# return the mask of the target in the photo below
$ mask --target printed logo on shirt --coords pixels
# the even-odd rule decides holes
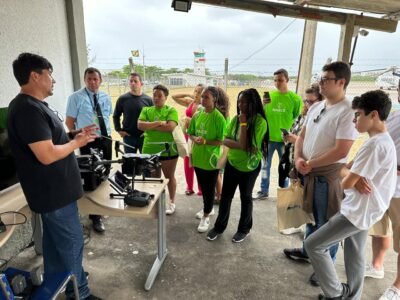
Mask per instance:
[[[274,112],[285,113],[286,111],[286,110],[285,106],[281,103],[277,103],[276,107],[273,107],[272,110]]]

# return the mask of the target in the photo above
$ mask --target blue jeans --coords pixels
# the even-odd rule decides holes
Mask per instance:
[[[62,272],[71,272],[76,276],[79,290],[80,299],[84,299],[90,295],[88,284],[82,265],[84,244],[82,228],[79,217],[77,203],[76,200],[70,204],[57,210],[47,213],[42,213],[41,216],[43,224],[43,239],[42,243],[43,247],[44,277],[44,282],[54,274]],[[72,282],[69,282],[66,289],[66,293],[67,299],[74,297]]]
[[[321,176],[315,178],[314,185],[313,210],[313,214],[315,222],[315,225],[309,224],[306,225],[306,230],[304,239],[305,239],[314,232],[328,222],[327,212],[328,208],[328,183],[325,177]],[[335,262],[339,244],[337,243],[329,248],[331,259]],[[304,248],[304,242],[303,244],[303,254],[307,255],[307,254]]]
[[[271,142],[271,140],[268,144],[268,156],[266,162],[263,161],[261,172],[261,192],[269,194],[270,178],[270,174],[272,162],[272,158],[275,151],[277,151],[280,160],[283,154],[284,150],[284,143],[282,142]],[[282,187],[287,187],[288,183],[287,179],[284,186]]]
[[[137,153],[137,150],[141,153],[143,145],[144,139],[144,137],[130,136],[125,136],[123,139],[124,143],[136,148],[136,149],[133,149],[129,147],[124,146],[124,149],[125,153]]]

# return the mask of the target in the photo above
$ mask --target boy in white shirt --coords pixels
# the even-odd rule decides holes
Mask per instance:
[[[378,90],[367,92],[359,97],[355,97],[352,103],[352,108],[356,111],[354,120],[356,129],[361,133],[367,132],[370,137],[359,150],[350,170],[344,168],[342,186],[346,195],[341,204],[340,211],[324,225],[305,240],[305,247],[323,291],[324,295],[320,294],[318,299],[361,299],[363,280],[365,266],[365,246],[369,228],[380,219],[388,208],[395,189],[396,179],[396,152],[394,144],[386,130],[385,122],[391,109],[391,102],[387,94]],[[344,239],[344,256],[347,279],[347,284],[343,284],[339,281],[334,265],[327,249],[333,244],[340,242]],[[371,194],[360,194],[354,186],[365,179],[371,188]]]

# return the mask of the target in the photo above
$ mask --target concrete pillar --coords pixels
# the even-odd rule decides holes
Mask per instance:
[[[339,45],[338,55],[337,60],[340,61],[349,62],[351,49],[352,39],[354,31],[354,29],[355,15],[347,15],[346,22],[345,24],[341,26],[341,31]]]
[[[318,21],[312,21],[306,20],[304,25],[304,29],[300,62],[299,66],[298,79],[296,87],[296,91],[300,96],[304,97],[305,95],[304,90],[310,86],[310,82],[312,74],[313,61],[316,37],[317,27]]]
[[[83,71],[87,68],[88,64],[87,59],[87,47],[86,43],[84,22],[83,5],[82,0],[65,0],[68,28],[71,58],[72,73],[74,90],[80,89],[83,85]]]

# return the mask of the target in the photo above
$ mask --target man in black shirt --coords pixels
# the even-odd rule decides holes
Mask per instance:
[[[129,79],[129,83],[131,91],[119,97],[116,103],[113,118],[115,131],[116,130],[123,139],[125,143],[135,148],[125,147],[125,153],[136,153],[138,149],[141,153],[144,139],[142,135],[144,133],[137,128],[137,124],[138,118],[143,107],[148,106],[153,106],[152,98],[144,94],[142,90],[143,84],[141,77],[138,73],[131,73]],[[121,128],[120,118],[123,113],[123,119],[122,126]]]
[[[13,63],[13,73],[21,88],[21,92],[10,102],[7,121],[10,145],[15,158],[18,175],[22,189],[31,210],[41,215],[43,226],[43,246],[44,280],[62,272],[72,272],[77,278],[80,299],[95,300],[101,298],[91,295],[82,265],[83,243],[83,235],[78,213],[77,201],[83,193],[78,165],[73,151],[94,140],[96,136],[94,132],[96,126],[88,126],[78,131],[69,133],[70,140],[56,111],[52,110],[44,100],[53,94],[53,86],[55,82],[52,76],[52,65],[46,58],[37,55],[28,53],[21,53]],[[73,287],[70,282],[66,289],[67,299],[74,299]]]

